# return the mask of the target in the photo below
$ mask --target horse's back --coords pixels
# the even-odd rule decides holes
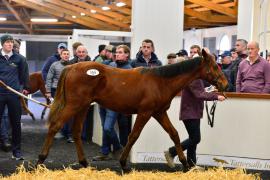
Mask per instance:
[[[29,75],[29,80],[30,90],[30,94],[32,94],[38,91],[38,90],[42,91],[46,91],[45,88],[45,83],[42,77],[41,71],[37,71],[39,72],[34,72]]]

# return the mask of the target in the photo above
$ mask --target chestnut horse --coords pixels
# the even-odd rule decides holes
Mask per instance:
[[[39,90],[42,94],[46,100],[46,104],[49,105],[51,103],[49,98],[47,98],[45,94],[46,94],[46,90],[44,80],[43,80],[41,72],[39,71],[40,72],[35,72],[30,74],[29,77],[29,82],[30,90],[29,94],[31,94],[35,93]],[[31,116],[34,121],[35,119],[35,118],[33,114],[28,108],[24,99],[25,98],[21,98],[21,103],[24,110]],[[44,107],[44,108],[41,115],[41,119],[43,119],[46,111],[47,107]]]
[[[189,166],[184,155],[180,144],[180,140],[177,132],[170,121],[166,111],[170,106],[172,99],[186,86],[195,79],[204,79],[217,87],[219,91],[224,91],[228,84],[225,77],[218,67],[212,56],[202,50],[203,57],[197,57],[193,59],[174,64],[159,67],[149,68],[142,67],[131,69],[120,69],[111,67],[94,62],[85,62],[79,63],[66,67],[63,71],[61,75],[53,104],[52,103],[48,119],[49,127],[47,136],[37,164],[43,163],[48,155],[54,136],[69,119],[74,116],[74,121],[72,129],[73,137],[76,146],[79,163],[86,168],[87,164],[82,147],[82,142],[80,137],[83,124],[87,111],[91,102],[96,102],[102,106],[125,114],[138,114],[133,128],[128,138],[128,142],[123,151],[120,158],[121,169],[127,173],[130,169],[126,163],[128,155],[133,145],[136,141],[145,125],[149,120],[152,115],[169,135],[175,145],[179,159],[183,166],[185,171],[189,169]]]

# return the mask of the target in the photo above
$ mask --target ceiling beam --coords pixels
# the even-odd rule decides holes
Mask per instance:
[[[228,0],[211,0],[212,2],[218,4],[222,3],[222,4],[226,3],[227,4],[226,2],[228,2]],[[184,5],[189,8],[193,8],[200,7],[200,5],[191,3],[192,4]]]
[[[203,6],[212,10],[228,16],[236,18],[237,16],[237,10],[229,8],[224,7],[218,4],[211,2],[213,1],[203,0],[186,0],[192,3],[197,4]]]
[[[55,1],[47,2],[49,1],[31,0],[27,0],[29,1],[33,1],[39,3],[39,4],[48,8],[51,9],[58,11],[62,11],[63,12],[67,15],[72,18],[73,15],[77,17],[72,19],[75,19],[80,25],[79,21],[82,20],[90,23],[94,25],[97,29],[110,30],[119,30],[119,27],[114,26],[112,25],[108,25],[108,24],[96,19],[90,17],[82,16],[81,16],[80,12],[74,11],[75,10],[70,10],[65,7],[60,6],[59,4],[53,3]],[[66,18],[67,16],[63,17]]]
[[[118,0],[118,2],[124,2],[127,6],[132,7],[132,2],[131,1],[133,0]]]
[[[2,15],[3,14],[10,14],[10,11],[8,10],[0,10],[0,14]]]
[[[201,11],[209,11],[211,10],[205,7],[198,6],[198,8],[192,8],[195,10],[200,12]],[[221,4],[221,6],[225,7],[230,8],[235,6],[234,3],[235,2],[229,2],[231,3]]]
[[[108,28],[104,28],[93,22],[90,22],[83,19],[77,18],[72,18],[72,15],[68,14],[66,14],[66,12],[59,10],[59,8],[52,5],[51,6],[45,5],[42,2],[34,0],[11,0],[17,3],[25,6],[29,8],[34,9],[38,11],[44,12],[60,18],[64,18],[67,20],[77,24],[80,24],[91,29],[99,29],[108,30],[113,29],[113,28],[106,27]]]
[[[129,29],[130,25],[128,24],[123,23],[115,20],[106,16],[98,14],[94,14],[89,11],[84,9],[70,4],[62,1],[56,0],[44,0],[51,3],[59,6],[64,7],[67,9],[72,10],[78,12],[84,13],[89,16],[100,20],[105,22],[111,24],[118,26],[125,29]]]
[[[123,15],[115,12],[109,11],[103,11],[102,9],[92,5],[83,1],[66,0],[62,0],[64,1],[72,4],[75,5],[79,6],[86,9],[90,11],[93,10],[94,10],[98,13],[108,16],[112,18],[114,18],[120,21],[123,21],[121,20],[126,19],[126,16]],[[131,21],[132,20],[128,21],[131,22]]]
[[[25,24],[23,20],[22,20],[20,16],[17,12],[10,4],[7,0],[2,0],[2,1],[8,9],[12,12],[15,17],[21,24],[26,30],[29,34],[32,34],[33,33],[32,29]]]
[[[103,0],[85,0],[92,3],[98,4],[102,6],[106,6],[111,8],[112,10],[120,12],[127,15],[131,15],[131,10],[127,8],[123,7],[118,7],[114,4],[112,5],[108,4]]]
[[[236,18],[232,18],[227,16],[218,16],[208,15],[204,15],[203,13],[195,11],[189,8],[184,7],[184,12],[185,14],[190,16],[195,17],[200,20],[207,22],[217,22],[224,23],[222,22],[232,23],[236,23],[237,21],[237,19]]]
[[[184,23],[186,29],[189,28],[205,27],[213,27],[219,26],[223,25],[219,23],[207,22],[192,18],[185,18]]]

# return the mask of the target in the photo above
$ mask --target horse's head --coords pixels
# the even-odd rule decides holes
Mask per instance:
[[[228,82],[226,78],[221,70],[218,66],[213,56],[209,54],[203,49],[202,51],[203,61],[203,68],[202,77],[210,83],[216,86],[218,90],[222,92],[225,91],[228,86]]]

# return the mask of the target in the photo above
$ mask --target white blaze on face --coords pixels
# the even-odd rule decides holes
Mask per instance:
[[[96,69],[91,69],[87,70],[86,74],[91,76],[95,76],[99,75],[99,71]]]

